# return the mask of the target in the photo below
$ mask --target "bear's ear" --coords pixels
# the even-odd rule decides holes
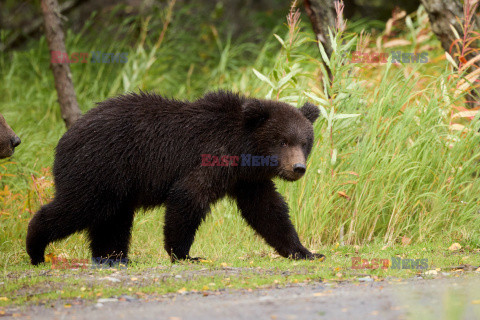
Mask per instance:
[[[318,107],[312,104],[307,102],[300,108],[300,110],[305,117],[313,124],[318,117],[320,112]]]
[[[242,110],[245,127],[248,129],[255,129],[259,127],[267,121],[270,116],[269,111],[263,104],[262,102],[256,99],[250,99],[242,105]]]

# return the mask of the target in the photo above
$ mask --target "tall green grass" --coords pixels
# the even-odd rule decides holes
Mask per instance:
[[[327,81],[309,26],[300,22],[295,25],[295,33],[281,24],[268,30],[268,35],[262,41],[250,34],[235,38],[227,32],[218,32],[220,26],[206,25],[191,16],[188,8],[174,9],[173,18],[161,46],[155,47],[161,28],[164,12],[152,13],[152,19],[140,18],[129,20],[109,31],[112,38],[92,37],[89,23],[78,35],[68,31],[67,44],[70,52],[81,51],[128,52],[128,62],[124,64],[75,64],[71,66],[78,99],[83,111],[93,108],[95,102],[126,91],[153,90],[170,97],[193,99],[210,90],[222,88],[238,91],[249,96],[266,97],[301,104],[308,100],[321,105],[325,112],[315,125],[316,142],[309,159],[307,174],[298,182],[275,181],[289,203],[292,219],[302,239],[311,248],[321,252],[322,245],[335,243],[356,244],[379,242],[392,245],[406,237],[416,242],[450,240],[480,247],[479,181],[476,177],[480,143],[475,122],[467,123],[468,131],[454,131],[449,125],[448,112],[452,107],[454,84],[448,79],[451,72],[445,61],[418,66],[388,64],[367,68],[346,62],[356,40],[353,35],[344,34],[346,41],[336,38],[337,48],[329,61],[333,75],[332,82]],[[56,143],[65,130],[60,115],[49,64],[49,57],[45,38],[30,44],[29,49],[0,56],[0,111],[23,140],[14,158],[0,162],[0,225],[0,266],[7,269],[11,266],[29,264],[24,248],[27,224],[33,213],[54,194],[50,170]],[[191,253],[215,259],[233,259],[251,254],[269,254],[273,252],[242,220],[234,203],[225,200],[218,203],[199,230]],[[132,246],[132,259],[167,263],[161,233],[163,208],[137,214],[135,221]],[[80,234],[50,246],[46,251],[78,258],[89,257],[85,235]]]

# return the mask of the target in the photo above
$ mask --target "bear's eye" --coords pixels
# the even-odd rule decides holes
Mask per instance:
[[[287,147],[288,144],[287,143],[284,139],[281,143],[281,147]]]

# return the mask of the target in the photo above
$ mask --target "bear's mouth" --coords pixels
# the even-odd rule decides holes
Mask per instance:
[[[15,149],[13,148],[0,148],[0,159],[10,157],[14,155]]]
[[[305,174],[294,173],[296,172],[280,169],[277,175],[282,179],[290,182],[299,180]]]

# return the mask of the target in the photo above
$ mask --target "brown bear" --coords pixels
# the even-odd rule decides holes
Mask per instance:
[[[56,192],[53,201],[41,208],[30,221],[27,236],[27,251],[34,265],[44,262],[44,250],[49,243],[81,230],[87,229],[93,257],[96,262],[127,261],[134,211],[140,207],[153,207],[165,204],[164,246],[173,261],[192,258],[189,253],[197,229],[207,214],[211,204],[226,196],[235,199],[243,217],[253,229],[282,256],[297,259],[323,258],[322,254],[313,254],[302,245],[288,215],[288,207],[283,198],[276,190],[271,178],[278,177],[291,181],[301,178],[306,170],[306,160],[313,146],[314,133],[312,124],[319,116],[318,107],[308,103],[299,109],[281,102],[248,98],[230,92],[218,91],[192,102],[167,99],[153,93],[127,94],[101,102],[76,122],[58,142],[53,170]]]
[[[7,123],[2,115],[0,113],[0,159],[12,156],[16,147],[21,143],[20,139],[10,127]]]

